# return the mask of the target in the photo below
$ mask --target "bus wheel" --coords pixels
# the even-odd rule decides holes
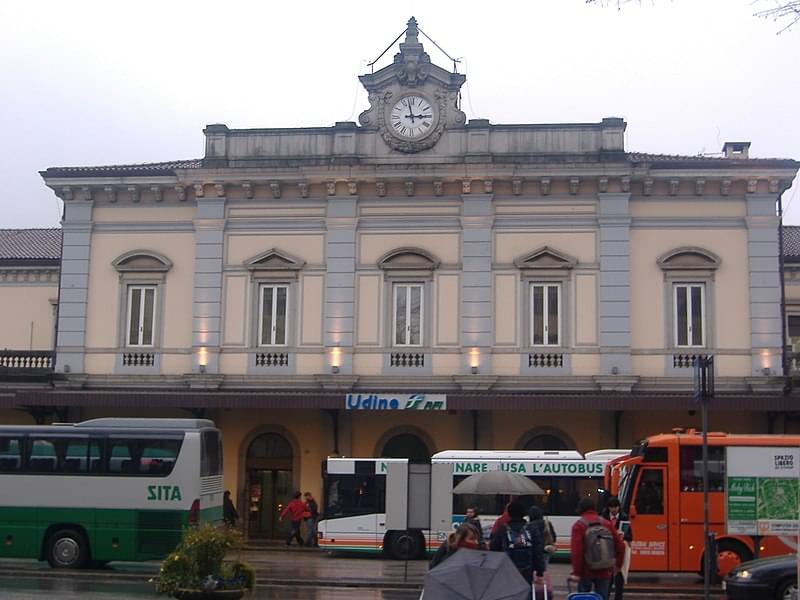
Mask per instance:
[[[718,572],[720,577],[723,577],[740,564],[747,561],[752,560],[752,556],[748,548],[736,540],[723,540],[718,543]]]
[[[390,553],[392,557],[398,560],[408,560],[416,558],[420,553],[422,549],[422,540],[418,533],[407,531],[397,531],[392,534],[390,540]]]
[[[47,542],[46,558],[51,567],[55,568],[70,569],[78,569],[84,567],[88,560],[89,548],[84,536],[81,532],[73,529],[63,529],[57,531],[51,535]]]
[[[798,586],[797,581],[793,579],[788,579],[778,586],[778,592],[776,596],[776,600],[791,600],[797,597]]]

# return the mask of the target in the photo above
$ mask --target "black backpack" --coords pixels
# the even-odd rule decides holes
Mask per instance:
[[[518,570],[523,571],[528,571],[532,569],[532,549],[533,543],[530,532],[524,527],[518,530],[513,530],[507,526],[506,531],[507,543],[506,552]]]

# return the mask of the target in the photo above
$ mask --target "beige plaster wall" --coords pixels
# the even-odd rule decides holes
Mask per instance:
[[[582,232],[564,231],[556,231],[544,233],[518,232],[506,232],[496,231],[494,243],[495,249],[495,263],[510,263],[515,259],[541,247],[548,246],[557,251],[577,258],[580,263],[592,263],[596,261],[596,245],[595,232],[591,231]]]
[[[392,232],[361,232],[358,236],[358,255],[360,264],[374,266],[379,258],[389,251],[401,247],[416,247],[427,251],[441,262],[447,264],[457,264],[460,259],[460,234],[447,232]]]
[[[364,376],[374,375],[376,376],[382,374],[383,366],[383,353],[357,353],[352,356],[353,372],[356,374]]]
[[[225,265],[240,266],[246,261],[273,248],[287,253],[302,260],[311,265],[320,265],[324,263],[324,247],[325,243],[324,234],[319,232],[299,232],[294,231],[286,233],[271,233],[267,234],[253,233],[228,233],[225,238]]]
[[[630,263],[631,271],[631,342],[634,349],[662,349],[672,343],[671,336],[665,340],[666,311],[673,310],[671,304],[664,306],[665,288],[664,273],[655,262],[660,256],[670,250],[684,246],[696,246],[713,252],[721,258],[722,263],[715,275],[715,302],[707,313],[718,348],[750,348],[747,234],[745,229],[681,230],[632,229],[631,234]],[[749,374],[749,370],[740,375]]]
[[[299,321],[295,321],[295,328],[300,330],[299,341],[301,345],[321,345],[323,341],[324,295],[325,274],[318,274],[304,274],[300,279],[300,288],[302,309],[299,315]]]
[[[632,217],[655,217],[674,218],[680,216],[690,215],[694,218],[723,217],[746,217],[746,206],[744,201],[732,197],[726,201],[704,201],[700,199],[689,201],[665,200],[638,200],[632,199],[629,206]]]
[[[432,359],[432,374],[435,376],[448,376],[457,375],[462,373],[462,355],[459,353],[453,354],[449,353],[445,354],[441,354],[434,353]]]
[[[223,302],[222,311],[223,319],[221,324],[222,330],[222,346],[245,347],[250,345],[248,335],[250,331],[249,320],[251,302],[249,290],[251,286],[249,273],[223,273]]]
[[[58,300],[58,284],[28,284],[24,285],[2,284],[0,288],[0,305],[3,309],[0,313],[0,348],[15,350],[52,350],[54,346],[54,330],[55,322],[53,302]]]
[[[521,360],[519,354],[493,354],[491,357],[491,372],[493,375],[504,376],[518,376],[520,373],[520,368]]]
[[[94,233],[91,240],[92,248],[90,262],[86,341],[87,348],[117,348],[124,343],[124,333],[119,331],[120,313],[124,304],[125,290],[120,284],[118,274],[111,264],[114,259],[126,252],[139,249],[154,251],[166,256],[174,265],[166,275],[163,298],[159,303],[165,313],[158,320],[162,326],[161,344],[163,348],[190,348],[192,343],[192,324],[191,311],[186,310],[192,301],[194,269],[194,235],[190,233],[141,233],[129,234],[107,233]]]
[[[570,359],[572,363],[572,374],[575,376],[591,376],[600,375],[600,354],[572,354]]]
[[[97,223],[150,222],[192,222],[196,215],[196,210],[194,204],[186,204],[182,206],[177,206],[165,204],[147,206],[140,204],[135,206],[94,206],[92,213],[93,220]]]
[[[573,304],[575,312],[575,330],[574,341],[577,346],[595,346],[598,342],[598,321],[597,317],[598,307],[598,287],[597,276],[592,273],[587,274],[576,273],[574,278],[575,284],[575,299]]]

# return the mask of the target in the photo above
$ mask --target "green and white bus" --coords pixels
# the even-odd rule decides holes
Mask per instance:
[[[77,568],[114,561],[136,561],[162,558],[175,548],[185,525],[204,521],[222,521],[223,487],[221,434],[212,421],[195,419],[100,418],[77,423],[42,426],[0,426],[0,558],[34,558],[47,561],[54,568]]]

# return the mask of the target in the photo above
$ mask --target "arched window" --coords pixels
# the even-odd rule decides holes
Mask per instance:
[[[555,435],[549,434],[539,434],[530,438],[524,445],[523,450],[567,450],[569,449],[565,441]]]
[[[412,461],[429,461],[431,454],[430,450],[421,438],[411,433],[402,433],[391,437],[384,445],[380,456],[388,458],[407,458]]]
[[[291,459],[293,456],[293,451],[288,441],[282,435],[275,433],[265,433],[253,440],[248,449],[247,456],[249,458]]]

